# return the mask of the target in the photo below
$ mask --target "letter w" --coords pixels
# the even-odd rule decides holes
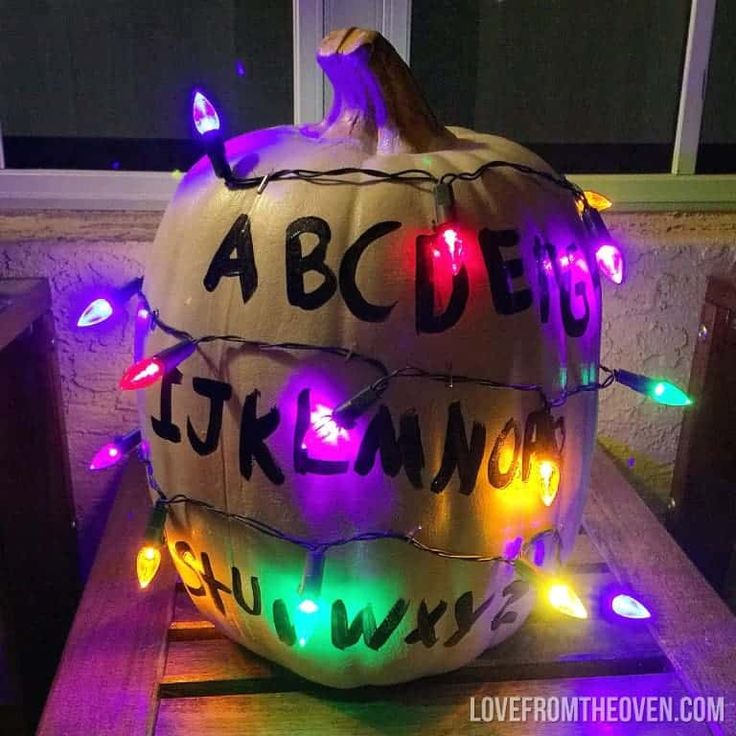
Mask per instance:
[[[398,626],[406,613],[410,604],[402,599],[398,599],[381,623],[377,627],[371,604],[365,606],[354,618],[352,622],[348,624],[348,616],[346,606],[342,600],[334,601],[332,608],[332,643],[337,648],[343,650],[357,643],[362,636],[366,645],[375,650],[379,650]]]

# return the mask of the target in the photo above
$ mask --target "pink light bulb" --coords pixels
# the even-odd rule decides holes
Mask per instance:
[[[596,259],[600,272],[613,283],[618,285],[622,283],[624,279],[624,258],[619,248],[613,244],[607,243],[598,247],[596,251]]]
[[[99,470],[107,468],[116,464],[125,457],[125,455],[141,444],[142,438],[141,430],[133,430],[124,435],[117,436],[111,441],[100,447],[94,456],[89,466],[89,470]]]
[[[123,455],[118,445],[113,441],[102,446],[95,454],[89,466],[89,470],[100,470],[114,465],[119,462]]]
[[[194,124],[199,134],[203,135],[209,132],[220,130],[220,122],[219,117],[215,108],[212,104],[201,92],[197,91],[194,96],[192,108],[192,115]]]

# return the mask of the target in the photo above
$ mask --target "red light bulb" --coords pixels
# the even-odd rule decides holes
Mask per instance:
[[[150,357],[145,358],[135,363],[126,370],[120,380],[120,388],[124,390],[135,390],[151,386],[176,367],[194,352],[196,345],[195,341],[185,340],[170,347]]]
[[[457,228],[452,225],[444,225],[438,230],[432,246],[432,253],[434,258],[438,260],[444,260],[448,265],[453,276],[457,276],[463,266],[464,256],[464,243],[458,232]]]
[[[134,390],[147,387],[157,382],[164,375],[164,365],[154,356],[142,360],[135,363],[127,369],[121,378],[120,383],[120,388],[124,390]]]

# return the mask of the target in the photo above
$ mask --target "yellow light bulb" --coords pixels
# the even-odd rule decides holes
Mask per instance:
[[[161,560],[161,553],[159,548],[149,544],[144,546],[139,550],[136,561],[136,570],[139,583],[141,589],[145,589],[151,582],[154,578],[159,568]]]
[[[586,610],[581,600],[568,584],[561,582],[557,582],[548,587],[547,596],[549,602],[555,609],[568,616],[580,619],[587,619],[588,615]]]
[[[590,206],[599,211],[605,210],[609,208],[613,205],[612,201],[603,195],[594,191],[586,190],[584,194],[587,201]],[[582,214],[584,208],[584,204],[580,199],[576,202],[579,213]]]
[[[539,463],[540,487],[540,497],[545,506],[550,507],[556,497],[559,486],[559,469],[556,462],[550,460],[543,460]]]

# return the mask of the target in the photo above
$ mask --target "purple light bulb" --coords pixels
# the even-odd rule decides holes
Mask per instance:
[[[111,317],[114,311],[112,304],[107,298],[102,297],[92,300],[84,310],[76,323],[78,327],[90,327],[102,323]]]
[[[83,328],[95,326],[109,319],[117,309],[121,308],[131,299],[133,295],[141,291],[143,278],[135,278],[119,288],[105,291],[88,304],[77,321],[77,326]]]
[[[220,122],[219,117],[215,108],[205,95],[197,91],[193,97],[192,113],[193,121],[198,133],[201,135],[214,131],[219,131],[220,127]]]
[[[141,443],[142,436],[140,430],[134,430],[126,434],[115,438],[98,449],[91,461],[89,467],[90,470],[101,470],[115,465],[137,446]]]

